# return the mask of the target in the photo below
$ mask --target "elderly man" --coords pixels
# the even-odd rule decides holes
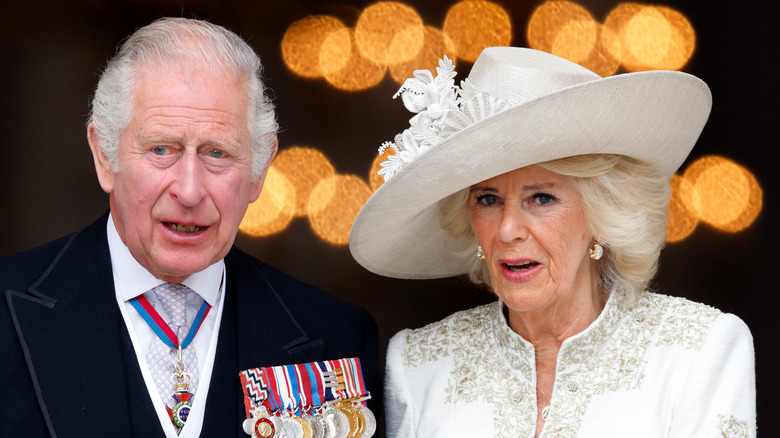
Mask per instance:
[[[97,85],[87,136],[101,187],[109,194],[110,213],[80,232],[35,249],[0,259],[0,289],[5,295],[0,305],[0,437],[36,437],[43,436],[244,437],[245,404],[239,372],[251,368],[360,357],[368,391],[381,391],[376,361],[377,335],[373,319],[364,311],[295,280],[232,246],[248,204],[258,198],[277,145],[274,111],[259,76],[260,60],[243,40],[228,30],[199,20],[161,19],[135,32],[108,64]]]

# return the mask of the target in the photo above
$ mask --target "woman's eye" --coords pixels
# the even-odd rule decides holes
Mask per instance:
[[[540,205],[545,205],[550,203],[554,201],[555,197],[549,194],[542,193],[538,193],[533,195],[533,198],[536,203]]]
[[[482,194],[484,195],[479,195],[475,198],[478,204],[488,206],[496,204],[498,200],[496,196],[491,194]]]
[[[224,156],[224,152],[220,150],[214,149],[210,151],[209,152],[209,156],[213,158],[221,158]]]

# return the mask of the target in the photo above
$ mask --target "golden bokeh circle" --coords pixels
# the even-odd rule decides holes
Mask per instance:
[[[596,46],[599,31],[597,22],[590,20],[571,20],[561,27],[553,42],[551,53],[555,55],[569,60],[576,63],[581,64],[588,58]]]
[[[529,47],[564,57],[555,53],[555,44],[563,28],[570,22],[581,23],[595,23],[594,18],[584,7],[576,3],[568,1],[555,0],[546,2],[536,8],[532,14],[527,27],[527,36]],[[590,38],[595,45],[595,34]],[[566,58],[576,63],[576,59]]]
[[[619,52],[611,54],[619,59],[627,71],[638,71],[658,69],[679,70],[688,62],[695,48],[696,39],[694,30],[687,18],[679,12],[667,7],[646,5],[635,3],[622,3],[609,13],[604,25],[619,36],[621,42]]]
[[[510,46],[512,35],[512,28],[508,13],[500,6],[489,1],[473,0],[464,0],[452,6],[447,13],[444,22],[443,31],[453,42],[459,57],[469,62],[474,62],[484,48],[495,46]]]
[[[385,74],[386,66],[375,62],[362,56],[356,46],[353,29],[342,29],[330,34],[323,43],[320,58],[320,63],[324,78],[335,88],[345,91],[361,91],[376,85],[381,81]]]
[[[439,61],[445,55],[452,60],[456,59],[457,54],[453,43],[449,37],[440,30],[430,26],[426,26],[425,29],[422,48],[415,58],[406,62],[391,64],[389,66],[391,76],[396,83],[401,84],[408,78],[412,78],[414,70],[422,69],[435,72]]]
[[[754,175],[748,170],[743,168],[747,184],[750,189],[749,193],[749,197],[746,203],[746,208],[733,220],[727,223],[719,225],[719,229],[723,231],[732,233],[741,231],[751,225],[755,220],[761,211],[763,204],[763,191]]]
[[[307,78],[317,78],[322,77],[322,70],[320,66],[320,56],[323,43],[330,34],[339,30],[346,28],[342,22],[334,17],[323,15],[312,15],[292,23],[284,34],[281,45],[282,57],[286,66],[297,75]]]
[[[761,208],[761,190],[757,182],[750,172],[742,166],[726,158],[718,156],[706,156],[691,164],[685,173],[685,177],[692,183],[696,194],[693,205],[693,209],[698,215],[699,219],[723,231],[738,231],[748,226],[757,215]]]
[[[335,169],[326,156],[315,148],[297,146],[280,151],[271,166],[284,175],[295,189],[296,195],[292,204],[292,213],[296,216],[303,216],[309,213],[309,196],[316,185],[322,180],[331,177],[335,174]]]
[[[285,175],[279,171],[272,165],[268,171],[261,194],[257,200],[249,205],[246,213],[239,227],[241,232],[254,237],[262,237],[277,233],[284,230],[292,220],[296,196],[295,188]]]
[[[357,47],[362,56],[380,65],[391,63],[405,62],[415,58],[422,47],[423,41],[423,21],[417,12],[412,8],[400,2],[388,1],[381,1],[365,8],[358,19],[354,32]]]
[[[679,175],[674,175],[670,181],[672,195],[667,209],[668,215],[666,230],[666,242],[677,242],[682,240],[689,236],[695,229],[698,223],[698,216],[688,208],[690,198],[693,192],[692,184],[685,178]]]
[[[311,211],[309,215],[309,223],[317,236],[330,243],[338,245],[344,245],[348,243],[350,229],[361,208],[371,195],[372,191],[362,179],[353,175],[335,175],[320,182],[314,189],[311,194],[309,203]]]
[[[692,25],[688,19],[680,12],[665,6],[657,6],[654,8],[664,16],[671,26],[672,32],[666,54],[654,67],[655,69],[676,70],[681,70],[687,63],[692,55],[696,45],[696,35]]]

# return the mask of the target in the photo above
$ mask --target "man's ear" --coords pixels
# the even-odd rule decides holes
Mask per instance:
[[[262,190],[263,184],[267,175],[268,170],[277,152],[278,148],[278,142],[276,137],[274,135],[273,140],[273,146],[267,162],[264,166],[263,170],[256,180],[251,182],[250,191],[251,189],[250,203],[256,201],[260,195]]]
[[[97,134],[93,123],[89,123],[87,130],[88,141],[93,157],[97,176],[102,189],[107,193],[112,194],[114,187],[114,173],[108,160],[106,157],[100,144],[100,140]]]

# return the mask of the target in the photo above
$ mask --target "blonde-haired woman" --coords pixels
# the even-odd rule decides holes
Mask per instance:
[[[433,278],[464,274],[490,288],[498,298],[497,302],[455,314],[420,329],[400,331],[390,342],[387,358],[386,408],[389,437],[680,436],[755,436],[755,385],[752,337],[740,318],[688,300],[647,292],[664,242],[669,180],[690,152],[708,117],[712,97],[703,81],[681,72],[641,72],[602,78],[582,67],[552,55],[524,48],[487,48],[476,61],[467,80],[455,87],[453,66],[445,57],[435,75],[419,70],[399,91],[407,108],[416,113],[410,127],[385,146],[397,151],[383,166],[386,182],[368,201],[355,222],[350,239],[351,254],[366,268],[381,275],[402,278]]]

